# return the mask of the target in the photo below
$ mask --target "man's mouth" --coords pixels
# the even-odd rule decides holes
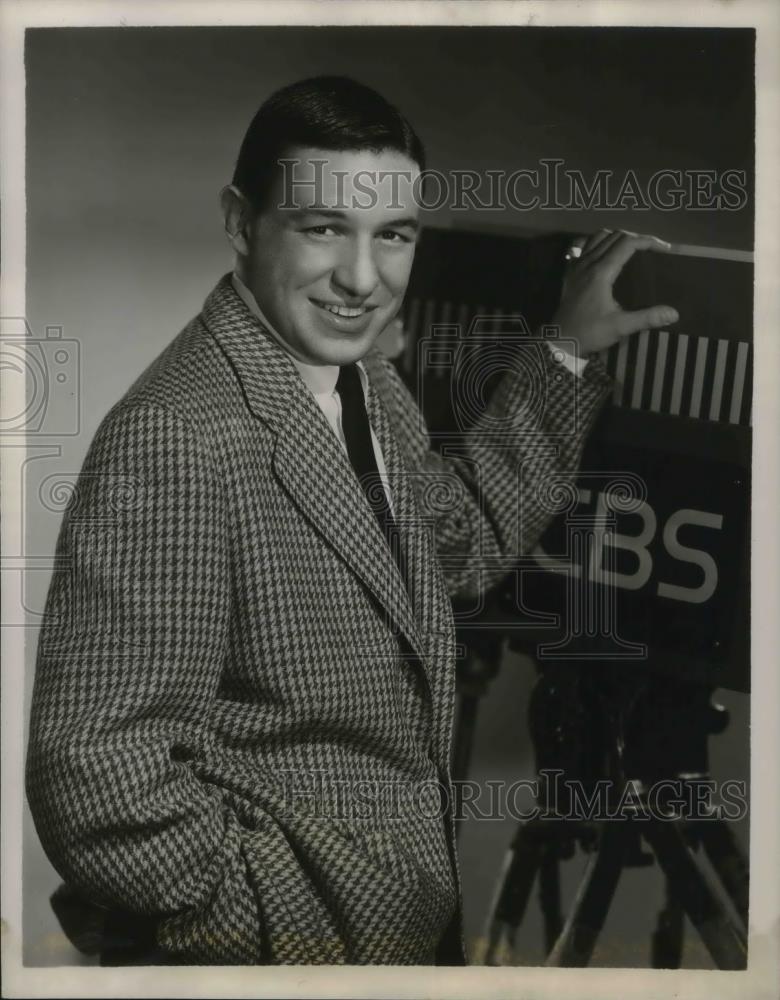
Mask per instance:
[[[336,303],[330,303],[314,299],[311,299],[314,304],[328,312],[339,317],[351,319],[358,318],[373,310],[375,306],[369,306],[351,307]]]

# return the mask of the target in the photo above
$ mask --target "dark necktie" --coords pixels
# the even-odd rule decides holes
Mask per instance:
[[[336,386],[342,405],[342,424],[348,455],[357,477],[394,557],[403,578],[406,582],[405,565],[397,526],[391,511],[379,472],[372,441],[370,427],[360,375],[355,363],[341,366]]]

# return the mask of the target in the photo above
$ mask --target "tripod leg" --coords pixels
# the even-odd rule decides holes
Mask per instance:
[[[456,786],[467,778],[474,738],[479,701],[487,692],[491,683],[498,674],[504,645],[503,639],[493,637],[486,640],[483,631],[466,630],[457,634],[467,649],[466,657],[457,664],[457,688],[460,698],[454,743],[454,757],[452,763],[452,774]]]
[[[476,724],[477,711],[480,696],[472,693],[462,693],[460,699],[456,732],[454,743],[454,754],[452,772],[453,779],[456,789],[466,778],[468,773]]]
[[[665,881],[665,905],[659,914],[656,928],[652,940],[652,967],[659,969],[675,969],[680,967],[682,955],[682,948],[684,925],[684,911],[675,897],[671,883],[667,877]]]
[[[508,964],[513,950],[516,933],[525,911],[540,862],[541,850],[537,837],[525,826],[521,826],[516,833],[512,846],[507,852],[502,875],[499,880],[495,901],[491,908],[486,936],[487,948],[484,965],[495,965]]]
[[[545,953],[549,954],[561,932],[563,924],[560,883],[560,868],[558,851],[555,844],[547,844],[542,851],[539,870],[539,889],[540,903],[544,924]]]
[[[732,921],[702,872],[697,865],[684,840],[681,827],[677,821],[649,820],[643,828],[643,833],[654,852],[661,868],[673,887],[674,892],[684,910],[699,933],[719,970],[737,970],[747,968],[747,943],[745,937]]]
[[[748,926],[749,880],[749,866],[747,858],[731,830],[723,820],[701,820],[695,823],[696,832],[712,865],[734,905],[745,927]]]
[[[455,838],[460,839],[461,831],[464,825],[461,792],[468,774],[473,745],[479,699],[478,695],[465,693],[461,695],[454,746],[453,765],[453,778],[455,829]]]
[[[454,751],[452,765],[452,774],[456,798],[455,823],[456,837],[460,834],[463,824],[461,820],[462,815],[460,791],[468,775],[475,734],[478,708],[481,697],[487,692],[490,683],[498,673],[503,645],[502,641],[476,641],[472,634],[470,643],[466,637],[468,655],[458,666],[457,681],[459,704],[454,737]]]
[[[608,822],[603,826],[598,849],[591,859],[588,868],[579,888],[570,914],[546,961],[546,966],[565,967],[583,967],[588,964],[605,919],[622,870],[624,848],[622,822]]]

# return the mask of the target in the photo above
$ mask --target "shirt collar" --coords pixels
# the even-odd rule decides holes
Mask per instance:
[[[234,270],[231,277],[234,289],[249,309],[260,321],[268,332],[290,357],[305,384],[314,396],[333,396],[339,373],[339,367],[334,365],[314,365],[303,362],[292,355],[284,341],[262,312],[254,295]],[[367,386],[367,377],[361,361],[357,365],[365,394]]]

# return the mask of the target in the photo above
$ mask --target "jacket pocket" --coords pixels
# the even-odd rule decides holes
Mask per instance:
[[[348,963],[429,964],[442,933],[453,913],[454,898],[400,845],[387,827],[349,822],[339,824],[337,834],[342,845],[340,862],[332,864],[326,889],[329,907],[336,914],[345,944]]]

